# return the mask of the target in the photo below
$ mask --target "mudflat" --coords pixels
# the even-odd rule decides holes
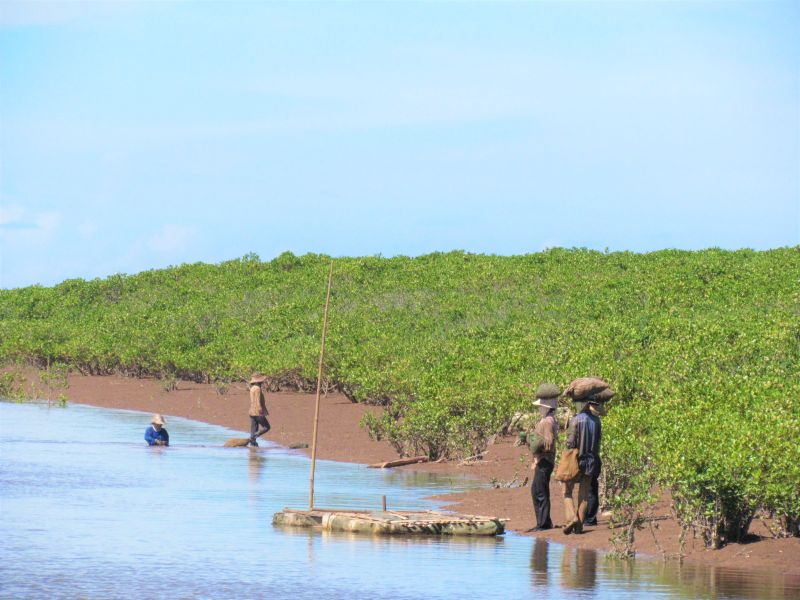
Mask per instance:
[[[179,381],[175,390],[167,391],[158,380],[129,378],[117,375],[89,376],[70,374],[65,396],[71,402],[101,407],[143,411],[187,418],[249,433],[249,399],[245,383],[232,384],[225,394],[220,394],[214,385]],[[530,493],[531,457],[526,448],[514,445],[515,437],[497,438],[479,460],[416,464],[396,468],[473,476],[496,487],[476,491],[438,496],[447,508],[464,513],[508,518],[507,528],[526,535],[535,524]],[[372,440],[358,422],[366,412],[379,412],[380,408],[353,403],[341,394],[328,394],[321,398],[317,456],[323,459],[368,464],[397,459],[399,455],[388,442]],[[774,539],[763,522],[755,519],[747,544],[730,544],[719,550],[707,550],[700,540],[688,539],[685,546],[685,560],[714,566],[777,572],[793,578],[800,577],[800,538]],[[297,451],[310,455],[315,398],[313,394],[284,392],[266,394],[271,431],[262,438],[289,447],[307,443],[309,447]],[[664,494],[655,507],[653,525],[636,533],[636,552],[653,556],[676,555],[679,550],[679,526],[671,513],[669,496]],[[564,523],[561,484],[551,481],[552,518],[557,528],[534,534],[559,543],[587,549],[610,550],[613,531],[608,528],[608,518],[600,515],[598,527],[587,527],[582,535],[564,535],[559,526]],[[43,388],[33,371],[28,378],[41,398]]]

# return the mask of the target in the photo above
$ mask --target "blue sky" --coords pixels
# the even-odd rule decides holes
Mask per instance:
[[[495,254],[525,254],[554,246],[643,251],[665,248],[769,248],[800,244],[800,2],[382,3],[3,2],[0,6],[0,287],[51,285],[71,277],[95,278],[189,262],[219,262],[254,252],[266,261],[284,251],[355,255],[412,255],[456,249]]]

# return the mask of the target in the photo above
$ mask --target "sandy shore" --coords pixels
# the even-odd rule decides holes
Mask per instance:
[[[225,395],[220,395],[213,385],[179,382],[178,389],[166,392],[158,380],[125,378],[120,376],[83,376],[75,374],[69,376],[69,386],[64,392],[69,401],[100,407],[127,409],[187,418],[227,427],[243,432],[243,438],[249,431],[247,388],[243,383],[232,385]],[[352,403],[341,394],[322,397],[318,443],[318,458],[368,464],[390,460],[399,457],[389,443],[372,441],[358,423],[364,413],[381,409]],[[751,539],[745,544],[731,544],[718,551],[706,550],[700,540],[688,540],[686,550],[687,561],[723,567],[776,571],[800,578],[800,539],[773,539],[764,524],[757,520],[753,523]],[[523,533],[535,525],[530,494],[530,484],[523,487],[502,487],[437,497],[449,508],[460,512],[509,518],[508,528]],[[505,483],[516,480],[519,484],[530,477],[530,454],[524,447],[515,447],[511,438],[499,440],[489,448],[481,461],[468,464],[448,463],[412,465],[400,468],[471,475],[486,482]],[[264,438],[285,446],[311,442],[314,407],[314,395],[280,391],[266,395],[272,429]],[[679,524],[671,517],[668,499],[664,498],[656,507],[654,529],[637,532],[636,547],[639,553],[653,555],[678,553]],[[559,527],[537,535],[571,546],[602,550],[610,549],[610,531],[606,520],[601,517],[598,527],[587,527],[585,534],[565,536]],[[552,519],[558,525],[563,523],[562,495],[559,484],[551,483]],[[45,397],[47,393],[41,384],[36,384],[39,397]]]

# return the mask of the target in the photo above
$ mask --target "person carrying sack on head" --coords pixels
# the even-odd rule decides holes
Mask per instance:
[[[149,446],[169,446],[169,435],[167,431],[164,427],[165,421],[161,414],[154,414],[151,420],[151,425],[146,429],[144,437]]]
[[[599,456],[601,433],[600,419],[590,411],[590,402],[579,400],[574,400],[577,415],[571,419],[568,430],[566,444],[566,449],[577,449],[579,474],[576,479],[564,482],[565,517],[566,523],[563,530],[564,534],[583,533],[583,523],[586,517],[588,505],[588,500],[593,478],[599,474],[600,465]],[[573,499],[573,491],[576,483],[578,487],[578,506],[576,511]]]
[[[549,485],[555,462],[555,455],[559,428],[555,416],[560,391],[558,387],[552,384],[541,384],[537,390],[533,405],[538,407],[541,417],[534,429],[532,435],[528,436],[528,444],[533,454],[534,473],[531,488],[531,494],[536,521],[536,526],[530,531],[541,531],[551,529],[553,525],[550,516],[550,500]]]
[[[587,504],[587,510],[584,525],[598,526],[597,516],[599,505],[599,477],[602,467],[602,462],[598,454],[596,473],[592,478]],[[600,419],[608,414],[605,405],[592,402],[590,398],[589,405],[589,409],[592,414]]]
[[[249,444],[252,446],[258,446],[256,438],[267,433],[271,428],[269,421],[267,419],[268,412],[266,407],[265,398],[261,385],[267,378],[255,372],[251,377],[249,384],[250,406],[249,410],[250,422],[250,439]]]

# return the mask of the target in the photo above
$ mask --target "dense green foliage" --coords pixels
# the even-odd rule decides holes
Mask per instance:
[[[618,393],[603,427],[611,493],[629,505],[644,499],[651,481],[671,489],[682,523],[697,528],[712,546],[741,535],[759,506],[796,521],[800,515],[800,247],[765,251],[663,251],[643,255],[559,249],[511,258],[454,252],[411,258],[351,258],[336,260],[325,371],[329,382],[357,400],[386,404],[385,417],[369,421],[370,430],[408,452],[426,451],[430,456],[475,454],[518,411],[529,408],[533,388],[544,380],[564,386],[573,378],[590,374],[606,378]],[[34,287],[0,292],[0,359],[66,363],[91,372],[120,372],[224,381],[244,377],[256,369],[274,376],[275,382],[307,383],[315,378],[328,258],[316,255],[298,257],[287,253],[266,264],[251,256],[217,265],[197,264],[91,281],[69,280],[52,288]]]

